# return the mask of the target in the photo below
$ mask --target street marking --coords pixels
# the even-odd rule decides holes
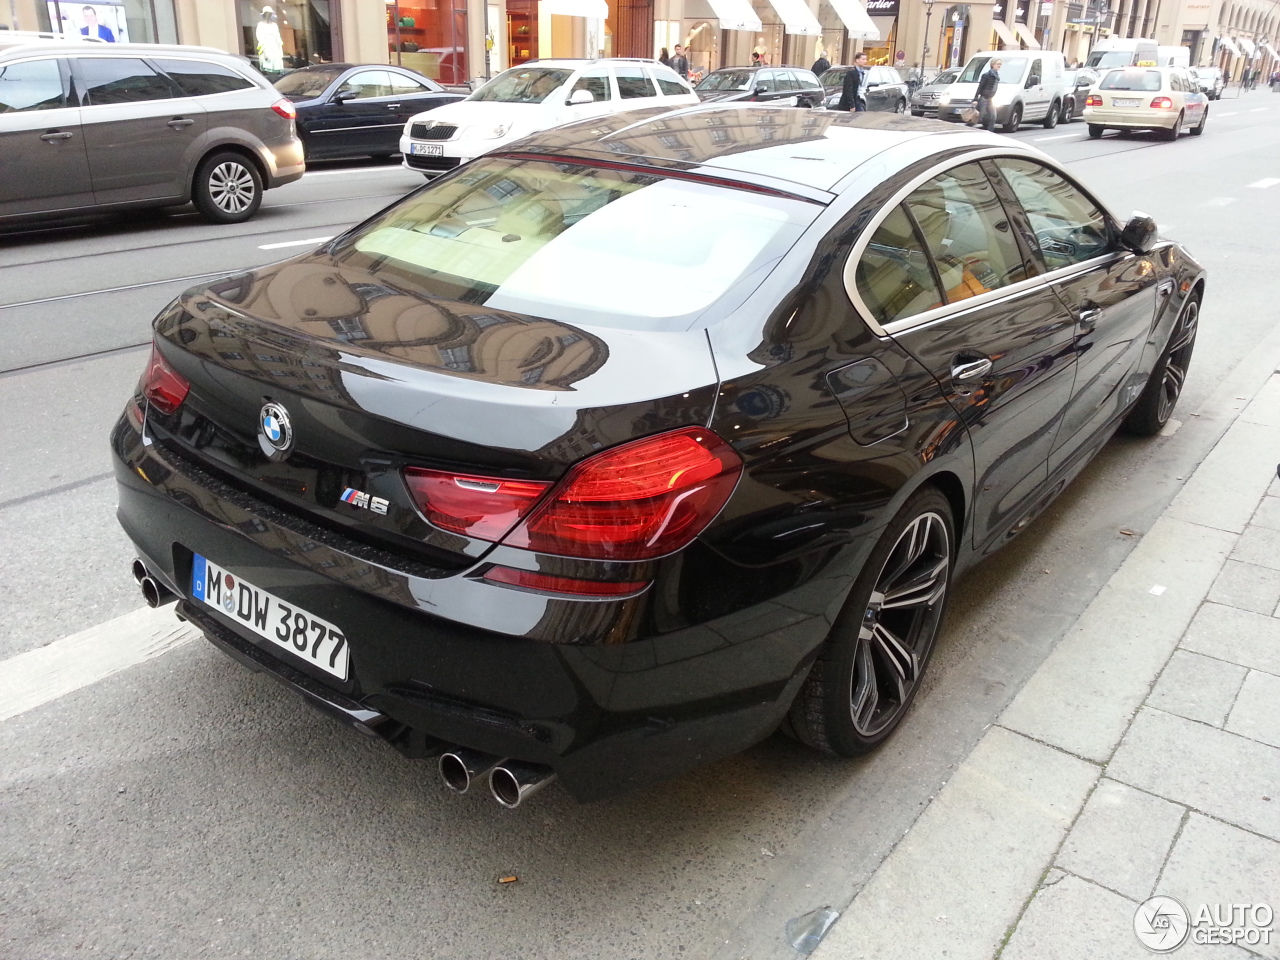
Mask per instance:
[[[1247,185],[1250,188],[1265,189],[1280,184],[1280,178],[1265,178]]]
[[[348,168],[332,170],[308,171],[304,174],[304,178],[318,176],[348,174],[392,172],[401,173],[413,173],[406,168],[400,165],[394,166]]]
[[[1224,207],[1232,203],[1236,202],[1236,198],[1228,197],[1217,197],[1205,202],[1200,205],[1204,207]]]
[[[1264,112],[1268,109],[1266,108],[1253,108],[1248,112]]]
[[[200,636],[199,629],[175,619],[173,604],[155,608],[144,607],[31,651],[24,652],[0,662],[0,721],[6,720],[172,650]]]
[[[1036,142],[1042,142],[1066,139],[1077,135],[1073,133],[1044,137],[1032,138]]]
[[[274,243],[257,246],[261,250],[269,250],[282,249],[291,247],[313,245],[326,242],[333,239],[332,235],[321,237],[292,241]]]
[[[1220,113],[1214,114],[1219,118],[1224,118],[1233,116],[1237,115],[1238,111],[1230,111],[1232,112]]]

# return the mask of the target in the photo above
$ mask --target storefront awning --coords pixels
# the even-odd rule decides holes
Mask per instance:
[[[1252,41],[1242,37],[1237,37],[1235,40],[1236,44],[1241,48],[1246,56],[1251,58],[1255,55],[1256,49]]]
[[[828,0],[839,18],[846,28],[851,39],[875,40],[882,39],[880,32],[871,19],[860,0]]]
[[[581,17],[593,19],[608,19],[608,8],[606,0],[541,0],[541,10],[551,14]]]
[[[749,0],[707,0],[720,24],[720,29],[731,30],[742,30],[756,32],[762,31],[762,23],[751,7]]]
[[[1242,51],[1230,37],[1219,37],[1220,46],[1236,56],[1242,55]]]
[[[1014,35],[1003,21],[992,19],[992,25],[993,29],[1003,44],[1012,49],[1020,49],[1020,43]]]
[[[1027,25],[1020,23],[1015,23],[1014,28],[1018,37],[1027,45],[1028,49],[1034,50],[1038,50],[1042,49],[1040,43],[1036,39],[1033,32]]]
[[[822,26],[803,0],[770,0],[771,4],[783,22],[786,34],[809,36],[822,36]]]

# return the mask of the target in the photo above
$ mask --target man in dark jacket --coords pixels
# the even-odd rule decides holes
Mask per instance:
[[[976,95],[976,105],[979,115],[979,121],[984,129],[990,133],[994,130],[996,115],[992,100],[997,91],[1000,80],[998,71],[1002,65],[1002,61],[994,58],[979,78]]]
[[[670,64],[671,68],[687,81],[689,73],[689,63],[685,55],[684,47],[678,44],[674,46],[674,54],[671,59]]]
[[[867,66],[867,56],[865,52],[858,52],[854,58],[854,65],[845,73],[842,89],[841,98],[837,106],[837,110],[861,112],[866,111],[865,78]]]
[[[830,63],[824,53],[820,53],[818,58],[810,69],[820,79],[825,72],[830,69]]]

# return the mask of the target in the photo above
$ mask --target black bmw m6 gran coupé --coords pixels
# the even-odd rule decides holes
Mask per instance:
[[[608,116],[547,131],[461,166],[307,255],[191,289],[157,317],[151,361],[112,435],[122,523],[139,551],[135,571],[154,603],[170,602],[225,652],[279,679],[313,704],[416,757],[433,757],[455,791],[483,781],[509,807],[556,777],[577,799],[605,797],[745,749],[781,727],[816,749],[847,757],[875,749],[904,718],[935,645],[953,576],[1021,531],[1120,427],[1151,436],[1168,420],[1188,370],[1204,287],[1203,268],[1142,214],[1120,222],[1073,176],[1027,145],[960,127],[900,116],[706,105]]]

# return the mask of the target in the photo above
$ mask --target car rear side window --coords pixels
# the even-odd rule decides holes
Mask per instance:
[[[684,84],[674,72],[666,69],[654,69],[653,74],[662,94],[668,96],[675,96],[686,95],[692,91]]]
[[[76,63],[90,105],[116,104],[159,100],[172,98],[177,95],[167,79],[156,72],[140,59],[124,58],[80,58]]]
[[[48,59],[22,62],[0,67],[0,114],[55,109],[66,106],[63,83],[57,60]]]
[[[933,274],[929,256],[907,213],[901,205],[895,207],[875,232],[860,258],[855,271],[855,284],[863,302],[881,324],[885,324],[912,316],[941,305],[943,301]]]
[[[425,78],[421,80],[394,72],[389,72],[391,96],[408,96],[419,95],[429,92],[439,92],[443,90],[441,86]]]
[[[425,293],[563,321],[648,329],[684,329],[731,290],[736,298],[748,296],[822,208],[802,201],[626,170],[603,169],[586,165],[482,156],[461,173],[410,196],[346,237],[333,255]]]
[[[612,95],[607,71],[594,71],[580,76],[569,92],[570,99],[575,91],[586,90],[592,94],[595,102],[608,101],[612,99]]]
[[[1025,210],[1047,268],[1055,270],[1103,255],[1110,249],[1111,241],[1106,217],[1094,202],[1062,176],[1038,163],[1032,161],[1001,158],[994,162]]]
[[[1025,279],[1027,275],[1011,224],[988,179],[977,164],[970,163],[945,172],[922,185],[907,198],[906,205],[919,226],[927,247],[936,265],[947,302],[955,302],[991,291]]]
[[[657,92],[652,82],[640,66],[620,65],[614,68],[621,99],[643,98],[656,96]]]
[[[161,68],[186,96],[204,96],[251,88],[255,86],[252,82],[228,67],[207,61],[182,60],[158,60],[154,63]]]

